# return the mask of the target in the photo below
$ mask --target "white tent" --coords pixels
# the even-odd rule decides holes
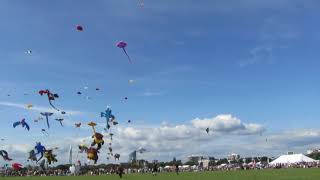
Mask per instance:
[[[283,155],[276,159],[270,163],[271,165],[282,164],[288,164],[297,163],[308,162],[306,163],[313,162],[317,162],[317,161],[302,154],[294,154],[290,155]]]

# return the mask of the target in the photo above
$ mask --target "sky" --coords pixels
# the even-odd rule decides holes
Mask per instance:
[[[98,131],[102,131],[106,121],[99,114],[109,106],[119,122],[119,126],[113,127],[114,137],[113,144],[114,151],[120,153],[122,162],[127,161],[129,153],[141,147],[149,150],[137,156],[149,160],[171,160],[174,156],[185,161],[188,155],[199,154],[222,157],[235,152],[246,157],[265,155],[276,157],[289,151],[304,153],[309,149],[320,147],[320,110],[319,49],[320,27],[318,23],[320,2],[313,0],[203,0],[199,2],[188,0],[164,0],[160,1],[144,0],[75,0],[37,1],[1,0],[0,5],[0,91],[1,137],[0,148],[8,151],[15,161],[26,163],[27,152],[33,148],[36,142],[41,141],[47,148],[60,147],[57,151],[59,162],[65,162],[70,144],[75,149],[80,142],[90,144],[92,131],[85,123],[92,121],[98,122]],[[37,94],[40,89],[49,89],[60,96],[53,104],[67,112],[64,116],[50,107],[46,98]],[[41,129],[46,127],[45,121],[33,122],[44,111],[55,113],[50,122],[52,126],[48,131],[50,135],[46,136],[41,133]],[[29,132],[20,127],[13,128],[12,123],[25,118],[32,128]],[[120,40],[128,43],[126,49],[134,63],[129,63],[123,51],[115,46]],[[106,158],[107,146],[104,146],[98,163],[108,162]],[[75,150],[74,159],[85,161],[85,154],[78,154]],[[64,128],[53,118],[64,118]],[[84,123],[80,129],[73,128],[76,122]],[[84,31],[80,32],[75,29],[77,25],[83,26]],[[27,109],[26,104],[32,104],[35,108]],[[209,135],[204,131],[207,127],[211,128]],[[32,50],[32,54],[25,54],[27,50]]]

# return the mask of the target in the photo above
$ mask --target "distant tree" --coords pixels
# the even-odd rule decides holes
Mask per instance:
[[[313,152],[313,153],[306,155],[309,157],[316,160],[320,160],[320,152]]]

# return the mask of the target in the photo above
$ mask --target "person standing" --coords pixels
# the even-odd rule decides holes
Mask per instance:
[[[118,174],[121,179],[124,171],[124,170],[122,166],[120,165],[118,168]]]
[[[176,163],[175,168],[176,174],[179,175],[179,165],[177,164]]]

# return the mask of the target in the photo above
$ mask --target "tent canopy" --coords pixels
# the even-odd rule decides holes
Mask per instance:
[[[317,161],[302,154],[294,154],[290,155],[283,155],[276,159],[270,163],[271,165],[282,164],[288,164],[297,163],[308,162],[306,163],[313,162],[317,162]]]

